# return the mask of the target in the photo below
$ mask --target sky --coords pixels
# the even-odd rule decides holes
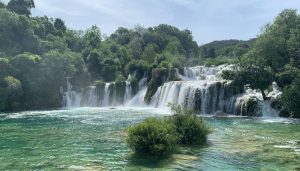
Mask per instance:
[[[35,4],[36,8],[32,10],[33,16],[41,16],[46,15],[50,17],[63,19],[68,28],[84,30],[94,25],[98,26],[103,34],[109,35],[115,31],[118,27],[132,28],[137,25],[141,25],[145,27],[154,26],[161,24],[169,24],[177,27],[180,29],[188,29],[192,31],[194,39],[197,41],[199,45],[207,43],[216,40],[236,39],[245,40],[256,37],[266,23],[270,23],[283,9],[292,8],[300,10],[300,0],[35,0]]]

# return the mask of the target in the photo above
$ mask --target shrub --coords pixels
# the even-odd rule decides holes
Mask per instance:
[[[186,111],[182,109],[180,105],[176,106],[174,105],[170,105],[171,109],[174,111],[174,115],[169,118],[161,119],[150,118],[135,126],[128,128],[127,133],[128,133],[127,142],[130,148],[134,150],[136,153],[143,154],[148,154],[154,156],[166,156],[171,154],[176,148],[176,144],[193,145],[201,145],[205,144],[207,140],[207,136],[210,132],[209,128],[207,127],[202,118],[198,117],[190,111]]]
[[[129,128],[127,131],[128,135],[127,140],[127,142],[130,148],[134,150],[135,152],[143,154],[149,154],[155,156],[164,156],[168,155],[172,153],[176,146],[177,139],[176,138],[176,134],[174,130],[174,125],[166,120],[157,119],[153,118],[150,118],[137,125]]]
[[[172,117],[170,118],[171,122],[175,125],[176,131],[178,135],[178,142],[179,144],[190,145],[201,145],[205,144],[207,140],[207,136],[210,132],[209,128],[207,127],[202,118],[198,117],[191,111],[186,110],[182,109],[180,105],[177,106],[173,105],[169,105],[174,113]]]

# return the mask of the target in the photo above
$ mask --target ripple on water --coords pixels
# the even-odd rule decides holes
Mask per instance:
[[[285,120],[269,120],[242,118],[214,118],[208,117],[204,119],[212,129],[213,133],[209,136],[209,144],[203,148],[195,147],[180,147],[180,150],[171,158],[158,162],[154,160],[131,157],[131,151],[125,143],[126,135],[125,129],[130,126],[143,120],[148,117],[163,117],[167,115],[165,112],[158,111],[154,109],[130,109],[122,108],[114,110],[95,108],[79,108],[81,109],[67,110],[24,112],[5,114],[0,114],[0,126],[1,130],[0,147],[0,170],[122,170],[141,170],[145,169],[172,170],[274,170],[295,170],[300,164],[300,147],[300,128],[296,121],[288,122]]]

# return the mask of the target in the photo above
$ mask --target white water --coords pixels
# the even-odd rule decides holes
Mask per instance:
[[[66,80],[66,90],[63,95],[63,106],[68,107],[66,108],[74,107],[78,107],[80,106],[81,96],[78,92],[77,94],[76,92],[72,90],[72,85],[70,83],[68,77]]]
[[[132,97],[132,88],[130,82],[126,81],[125,93],[124,102],[128,102]]]
[[[224,70],[230,70],[236,67],[232,65],[222,65],[215,67],[196,66],[194,67],[184,67],[180,74],[178,68],[176,71],[177,75],[184,81],[177,81],[167,82],[162,85],[153,96],[149,105],[150,106],[162,109],[168,109],[168,103],[179,104],[203,114],[212,114],[222,112],[230,114],[247,116],[252,115],[262,116],[266,118],[274,117],[278,116],[278,111],[271,108],[270,102],[262,100],[262,96],[260,92],[252,90],[247,90],[241,94],[241,91],[231,86],[231,82],[222,79],[220,75]],[[146,74],[139,82],[139,92],[135,95],[132,94],[132,86],[127,80],[124,88],[124,92],[121,92],[121,98],[117,96],[117,92],[115,83],[106,83],[103,90],[97,90],[96,86],[91,86],[83,93],[77,93],[72,90],[72,86],[68,83],[67,92],[64,93],[64,103],[66,107],[76,107],[80,106],[93,107],[126,106],[131,107],[146,107],[144,99],[147,89],[147,79]],[[281,94],[275,82],[273,85],[273,91],[268,94],[269,97],[276,98]],[[254,102],[257,107],[251,109],[251,106]]]
[[[109,104],[109,98],[110,90],[109,89],[110,83],[106,83],[105,86],[104,93],[103,104],[101,105],[106,106],[110,105]]]
[[[144,98],[147,88],[147,79],[146,75],[138,82],[138,87],[140,91],[134,96],[131,84],[129,81],[126,81],[124,87],[121,87],[121,90],[117,90],[115,82],[109,83],[105,83],[105,87],[101,88],[94,86],[90,86],[86,88],[79,93],[74,91],[68,79],[65,87],[67,87],[64,93],[63,100],[63,106],[67,108],[78,107],[102,107],[121,106],[126,104],[126,106],[134,106],[132,105],[146,106],[144,102]],[[117,91],[119,91],[119,95],[117,95]]]
[[[147,88],[146,86],[145,88],[144,88],[137,93],[134,97],[125,104],[125,106],[130,107],[147,107],[146,103],[144,102],[144,98],[146,94]]]
[[[219,75],[225,70],[230,70],[236,67],[232,65],[223,65],[216,67],[208,67],[200,66],[184,68],[183,73],[178,76],[185,81],[175,81],[166,83],[160,87],[151,100],[151,104],[153,107],[164,108],[168,108],[168,103],[178,104],[197,111],[203,114],[212,114],[222,112],[230,114],[247,116],[250,115],[254,115],[266,117],[273,117],[278,116],[278,111],[272,109],[268,101],[263,102],[261,93],[257,91],[249,90],[242,94],[230,86],[230,81],[223,80]],[[274,82],[272,91],[268,96],[276,98],[281,92],[276,88],[276,84]],[[257,103],[255,108],[251,108],[251,103]]]

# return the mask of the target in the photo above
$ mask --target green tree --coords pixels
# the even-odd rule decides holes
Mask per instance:
[[[232,70],[226,71],[222,73],[222,77],[225,79],[233,80],[234,84],[241,86],[245,85],[252,89],[257,89],[261,91],[264,100],[267,100],[266,93],[265,95],[265,90],[272,84],[273,80],[273,76],[270,68],[264,59],[263,59],[259,56],[255,50],[253,50],[249,52],[242,58],[241,62],[236,70]]]
[[[0,8],[6,8],[6,5],[2,2],[0,0]]]
[[[14,55],[25,52],[30,52],[34,53],[37,51],[38,47],[38,38],[34,34],[30,24],[30,19],[24,16],[20,16],[16,14],[11,12],[4,8],[0,8],[0,48],[2,52],[4,52],[9,55]]]
[[[300,72],[297,77],[295,79],[291,85],[286,86],[283,92],[282,99],[285,106],[292,115],[294,117],[300,118],[300,94],[299,89],[300,91]]]
[[[86,46],[93,48],[94,48],[94,49],[99,47],[102,39],[101,37],[101,33],[99,28],[96,26],[92,26],[90,29],[86,30],[85,35],[84,33],[83,41],[84,41]]]
[[[24,15],[28,16],[31,15],[31,9],[34,8],[35,8],[35,4],[33,0],[10,0],[7,5],[7,8],[12,11],[20,15]]]
[[[55,29],[58,31],[58,35],[62,36],[66,31],[67,29],[65,25],[64,21],[59,18],[57,18],[56,20],[55,18],[54,25]]]
[[[22,88],[21,82],[17,79],[11,76],[8,76],[3,79],[5,84],[4,88],[1,88],[0,87],[0,96],[3,96],[3,100],[1,97],[0,100],[0,111],[2,107],[2,109],[11,111],[12,110],[16,110],[20,109],[21,105],[21,99],[23,91]],[[2,89],[2,92],[1,90]]]
[[[11,71],[11,66],[8,59],[4,58],[0,58],[0,67],[1,69],[0,74],[0,78],[4,78],[6,76],[10,75]]]
[[[155,60],[156,52],[155,48],[156,50],[156,45],[154,44],[148,44],[145,48],[142,54],[142,59],[145,60],[148,64],[152,64]]]
[[[101,74],[100,76],[101,71],[103,58],[101,54],[98,50],[94,49],[96,50],[91,51],[88,57],[87,56],[86,64],[88,69],[91,74],[92,77],[96,79],[101,79]]]

